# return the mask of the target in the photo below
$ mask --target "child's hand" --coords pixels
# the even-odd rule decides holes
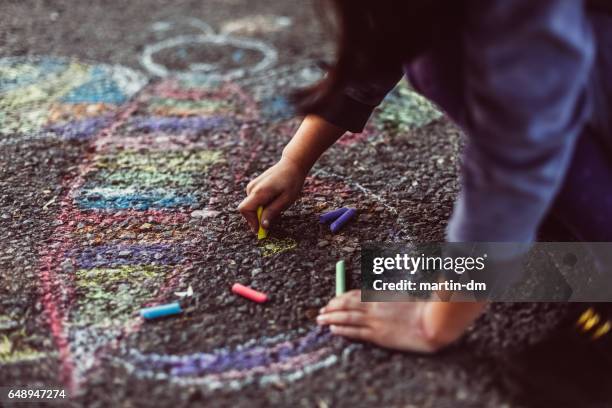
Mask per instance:
[[[244,217],[253,231],[257,233],[258,227],[257,209],[260,205],[264,208],[261,220],[263,229],[268,229],[271,223],[280,213],[291,205],[298,197],[303,185],[306,175],[306,171],[295,162],[283,156],[279,162],[251,181],[247,186],[246,190],[247,196],[238,207],[238,209]]]
[[[485,307],[485,303],[413,302],[361,302],[361,292],[356,289],[334,298],[321,310],[317,320],[318,325],[329,325],[332,333],[358,340],[371,342],[383,347],[399,350],[432,353],[457,340],[480,314]]]

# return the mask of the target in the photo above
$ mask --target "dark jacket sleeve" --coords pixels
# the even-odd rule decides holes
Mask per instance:
[[[360,80],[349,78],[346,85],[339,91],[334,94],[326,105],[320,108],[313,113],[320,116],[334,125],[354,133],[358,133],[362,132],[373,110],[381,103],[384,98],[395,86],[403,76],[403,71],[400,63],[397,66],[377,72],[370,77],[364,80]]]

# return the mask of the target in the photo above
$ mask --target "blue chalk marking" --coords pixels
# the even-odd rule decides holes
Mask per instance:
[[[244,56],[244,52],[241,50],[236,50],[232,55],[232,60],[237,63],[238,63],[242,60]]]
[[[263,107],[262,111],[266,118],[275,121],[279,121],[287,119],[292,117],[296,115],[295,109],[291,103],[286,97],[277,95],[264,100],[262,103]]]
[[[183,247],[178,245],[160,244],[152,244],[150,245],[101,245],[75,249],[67,252],[67,256],[75,259],[76,263],[80,269],[91,269],[101,267],[115,267],[123,265],[149,265],[153,264],[162,265],[174,265],[182,263],[185,260]]]
[[[168,304],[155,306],[141,309],[140,312],[141,317],[148,319],[152,319],[179,314],[182,312],[181,305],[177,302]]]
[[[0,60],[0,66],[10,66],[14,64],[21,64],[28,65],[30,69],[22,73],[16,77],[7,78],[0,76],[0,92],[10,91],[17,88],[26,86],[43,81],[60,73],[68,67],[67,61],[44,58],[37,60],[37,65],[33,66],[30,66],[31,61],[27,58],[19,59],[9,57],[4,59]]]
[[[93,67],[90,72],[91,79],[85,83],[72,90],[67,94],[61,98],[61,102],[74,103],[94,103],[123,104],[127,99],[127,97],[115,81],[108,77],[106,72],[99,67]]]
[[[356,215],[356,210],[352,208],[351,208],[342,215],[335,221],[330,225],[330,229],[332,233],[336,233],[338,231],[350,220]]]
[[[154,132],[158,131],[171,132],[176,132],[189,131],[194,132],[207,131],[224,127],[230,122],[226,117],[218,116],[176,117],[167,117],[153,116],[151,117],[137,117],[132,119],[129,124],[136,130],[147,132]]]
[[[111,122],[111,117],[103,117],[101,118],[92,118],[49,126],[45,130],[69,140],[85,140],[95,135],[100,130]]]
[[[183,207],[190,207],[198,202],[196,197],[192,195],[177,195],[171,192],[166,191],[122,194],[105,194],[94,192],[83,191],[80,197],[76,199],[78,206],[83,209],[127,209],[146,210],[150,208],[157,209]]]
[[[345,207],[342,207],[342,208],[328,212],[320,216],[320,223],[323,224],[334,221],[335,220],[345,213],[349,209]]]

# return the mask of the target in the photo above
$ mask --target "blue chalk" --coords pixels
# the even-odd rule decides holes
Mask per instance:
[[[178,314],[182,312],[181,305],[177,302],[168,304],[155,306],[141,309],[140,314],[143,318],[148,319],[152,319]]]
[[[328,212],[320,216],[320,223],[323,224],[333,221],[341,216],[347,211],[348,211],[348,208],[344,207],[339,209]]]
[[[341,229],[344,225],[356,215],[356,209],[350,208],[352,209],[349,209],[330,225],[330,229],[332,233],[334,233]]]

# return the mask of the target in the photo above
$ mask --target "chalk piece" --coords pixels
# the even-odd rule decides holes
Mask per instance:
[[[182,312],[181,305],[177,302],[161,305],[141,309],[140,314],[143,318],[148,319],[154,319],[167,316],[178,314]]]
[[[335,220],[345,213],[349,209],[345,207],[339,209],[328,212],[320,216],[320,223],[323,224],[334,221]]]
[[[352,208],[350,209],[349,209],[335,221],[330,225],[330,229],[332,233],[336,233],[338,231],[350,220],[356,215],[356,210]]]
[[[260,292],[238,283],[235,283],[232,287],[232,292],[255,302],[259,303],[263,303],[267,301],[267,295],[261,292]]]
[[[261,223],[261,219],[263,211],[263,207],[259,206],[257,210],[257,214],[259,227],[258,232],[258,238],[259,240],[263,239],[267,237],[267,231],[262,227]]]
[[[346,283],[345,264],[344,260],[341,260],[336,263],[336,296],[342,295],[346,290]]]
[[[175,291],[175,295],[179,297],[190,297],[194,295],[193,289],[191,285],[190,284],[187,290],[188,291],[176,292]]]

